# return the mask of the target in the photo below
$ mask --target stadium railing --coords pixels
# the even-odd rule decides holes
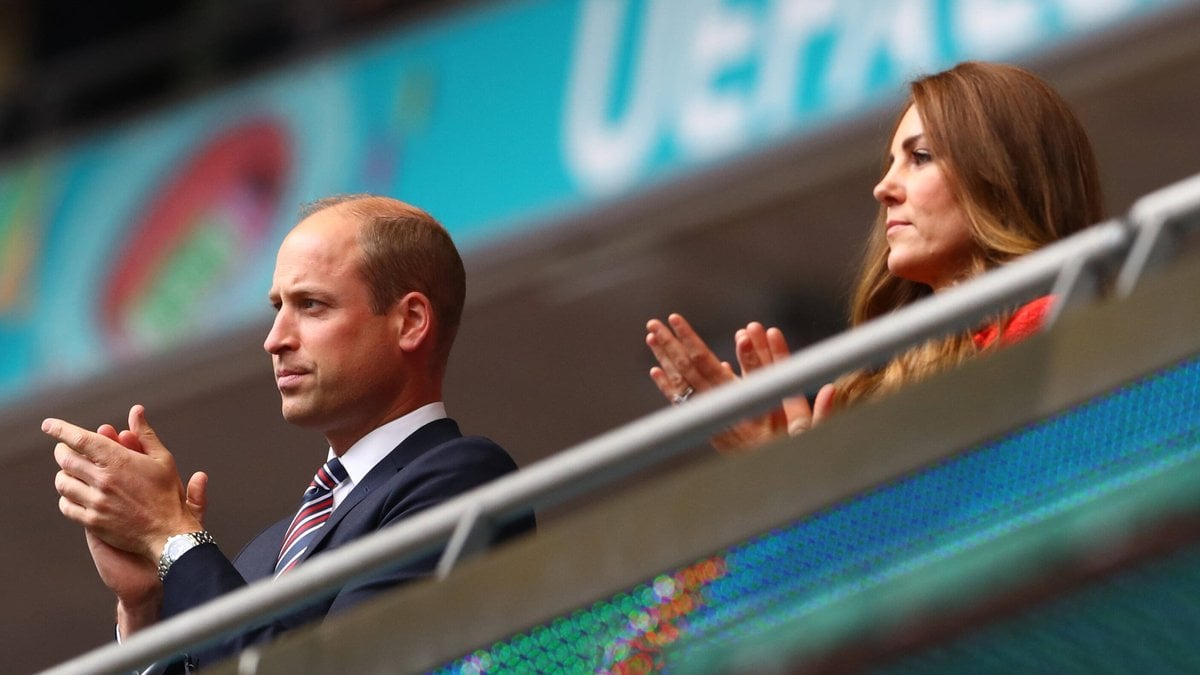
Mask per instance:
[[[123,672],[267,618],[374,569],[444,548],[437,577],[447,578],[461,558],[478,551],[488,528],[529,510],[544,508],[586,493],[612,488],[624,478],[700,444],[718,430],[742,417],[770,409],[785,395],[812,390],[846,371],[879,364],[906,348],[935,336],[971,328],[998,312],[1049,293],[1060,298],[1048,330],[1076,308],[1090,307],[1106,295],[1117,302],[1135,293],[1149,271],[1173,267],[1168,262],[1200,221],[1200,175],[1139,199],[1126,217],[1102,223],[953,289],[798,352],[787,361],[696,398],[684,406],[665,409],[565,451],[338,551],[318,558],[271,583],[258,583],[139,633],[120,645],[108,645],[55,667],[53,673]],[[979,439],[979,430],[949,419],[937,443],[907,452],[870,454],[872,470],[852,481],[832,480],[824,490],[814,482],[809,496],[786,507],[791,519],[942,458]],[[895,433],[881,420],[863,422],[865,416],[882,414],[876,406],[864,406],[783,445],[805,443],[808,472],[821,463],[811,447],[836,441],[839,447],[868,447],[884,433]],[[525,612],[507,612],[508,629],[518,629],[567,609],[561,602],[593,598],[620,588],[633,574],[654,574],[643,566],[607,560],[608,568],[617,570],[545,604],[528,603]],[[475,627],[454,635],[454,647],[434,640],[410,649],[410,667],[430,668],[477,644],[509,634],[485,621],[472,621]],[[723,534],[704,532],[710,551],[760,531],[764,523],[752,511],[737,514]],[[242,654],[237,673],[271,668],[272,658],[289,659],[268,645]],[[555,535],[543,533],[479,559],[474,567],[486,566],[491,560],[550,545]],[[463,586],[466,573],[454,572],[455,584],[427,583],[399,592],[396,597],[447,592],[433,588]],[[658,556],[647,556],[658,570],[680,562],[681,547],[669,547]],[[1028,422],[1009,411],[989,412],[999,418],[982,427]],[[958,401],[952,409],[966,418],[977,406]],[[306,631],[296,637],[322,646],[319,633]],[[731,469],[717,464],[700,468],[720,475]],[[772,447],[755,457],[776,458],[781,452]],[[1009,355],[983,360],[995,365]],[[335,621],[318,628],[336,631]],[[1040,416],[1054,411],[1037,409]]]

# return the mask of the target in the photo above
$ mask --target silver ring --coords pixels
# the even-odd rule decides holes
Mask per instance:
[[[674,405],[678,405],[687,401],[695,392],[694,388],[690,385],[682,392],[674,396],[672,400]]]

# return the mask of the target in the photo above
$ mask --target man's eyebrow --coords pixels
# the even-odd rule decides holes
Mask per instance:
[[[288,287],[282,290],[272,289],[268,292],[268,299],[274,301],[281,299],[285,295],[289,297],[324,297],[329,295],[329,291],[324,287],[319,284],[304,283]]]

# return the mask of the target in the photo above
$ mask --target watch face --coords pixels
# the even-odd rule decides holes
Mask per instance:
[[[168,558],[172,560],[176,559],[188,550],[194,545],[191,537],[185,536],[171,537],[167,545],[165,553]]]

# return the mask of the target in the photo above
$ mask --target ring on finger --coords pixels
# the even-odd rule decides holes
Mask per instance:
[[[678,405],[687,401],[695,392],[694,388],[689,385],[680,393],[675,395],[672,400],[674,405]]]

